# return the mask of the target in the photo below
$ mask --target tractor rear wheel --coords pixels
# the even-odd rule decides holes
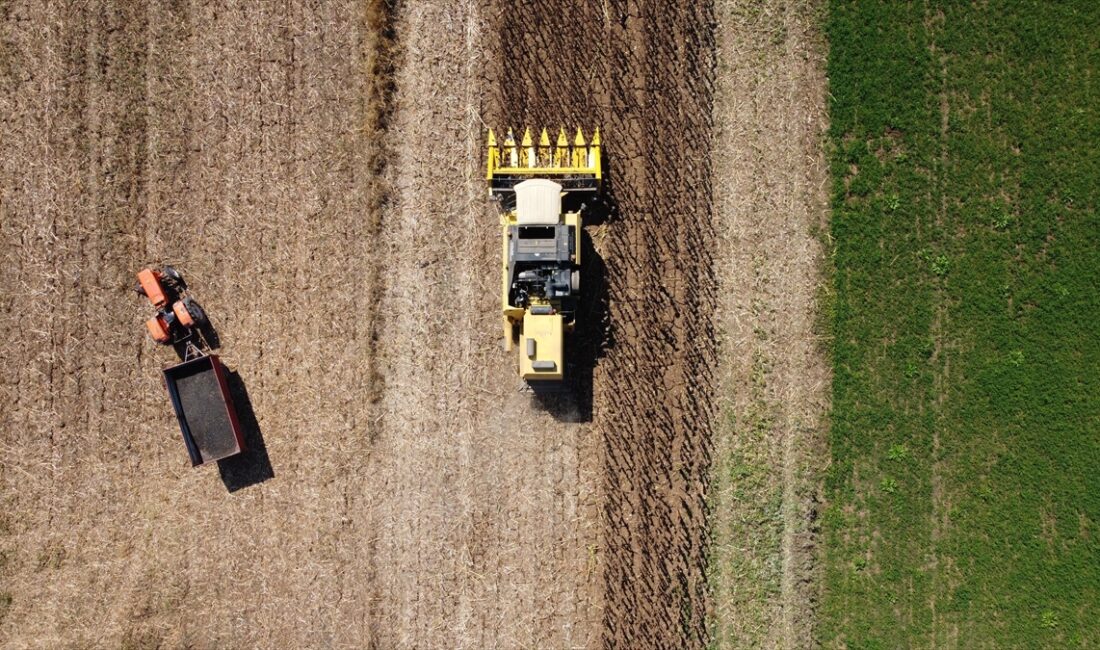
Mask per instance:
[[[202,325],[207,324],[207,316],[201,306],[193,298],[187,297],[181,301],[187,310],[195,324]]]
[[[193,327],[196,323],[185,303],[181,300],[174,303],[173,302],[172,309],[176,321],[182,326],[188,328]]]
[[[168,324],[158,315],[146,321],[147,330],[152,338],[159,344],[165,344],[169,343],[171,339]]]

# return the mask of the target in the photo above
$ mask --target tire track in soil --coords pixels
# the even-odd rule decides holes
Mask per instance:
[[[602,127],[608,168],[606,191],[609,203],[605,224],[589,228],[605,270],[607,315],[588,313],[589,320],[609,320],[610,333],[590,325],[576,345],[600,358],[592,372],[592,418],[601,442],[600,564],[603,593],[602,644],[608,647],[661,648],[705,645],[707,636],[706,537],[706,496],[715,358],[713,247],[709,150],[713,85],[713,17],[708,3],[677,5],[653,1],[576,1],[565,4],[539,1],[494,4],[492,42],[496,48],[486,115],[490,126],[584,125]]]

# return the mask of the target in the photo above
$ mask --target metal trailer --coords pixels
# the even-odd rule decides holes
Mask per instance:
[[[216,355],[200,354],[163,370],[164,382],[180,426],[182,435],[193,466],[233,456],[245,452],[245,444],[237,414],[227,382],[225,369]]]

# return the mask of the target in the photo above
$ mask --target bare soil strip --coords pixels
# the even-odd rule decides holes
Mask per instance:
[[[653,2],[578,2],[526,4],[521,8],[500,2],[495,15],[496,60],[501,61],[486,114],[493,125],[602,126],[609,168],[606,211],[595,210],[590,236],[596,242],[584,286],[590,297],[587,326],[577,343],[594,367],[591,388],[593,426],[598,430],[603,477],[600,548],[603,596],[602,643],[607,647],[661,648],[703,645],[706,635],[705,504],[715,352],[713,317],[716,299],[712,270],[711,180],[709,158],[712,76],[712,17],[706,5]]]
[[[593,577],[596,535],[594,509],[596,443],[587,425],[563,422],[518,391],[514,356],[503,353],[499,340],[499,226],[482,174],[484,134],[479,112],[485,35],[476,2],[402,5],[397,26],[403,54],[396,78],[397,103],[389,137],[395,152],[390,168],[394,205],[383,217],[381,260],[388,282],[378,307],[382,323],[378,342],[383,386],[364,492],[353,499],[370,512],[371,591],[370,634],[379,647],[584,647],[592,644],[599,615]]]
[[[712,569],[715,615],[714,637],[719,647],[812,647],[818,586],[816,563],[817,515],[821,476],[825,460],[825,418],[829,396],[829,366],[815,331],[818,292],[825,251],[818,236],[827,221],[826,168],[822,146],[826,123],[823,41],[817,29],[821,4],[771,0],[749,6],[738,2],[718,2],[718,82],[715,112],[715,211],[720,245],[716,265],[721,282],[722,392],[721,416],[716,429]]]

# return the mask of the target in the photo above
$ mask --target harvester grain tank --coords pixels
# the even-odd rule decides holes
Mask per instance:
[[[502,311],[505,350],[518,350],[519,375],[534,387],[560,382],[564,377],[564,337],[575,329],[578,316],[582,239],[582,214],[586,201],[596,197],[602,180],[600,134],[597,128],[588,140],[579,127],[571,141],[561,128],[553,145],[545,128],[536,142],[527,128],[518,144],[510,128],[501,144],[491,129],[488,134],[487,178],[491,197],[498,199],[502,232]]]

